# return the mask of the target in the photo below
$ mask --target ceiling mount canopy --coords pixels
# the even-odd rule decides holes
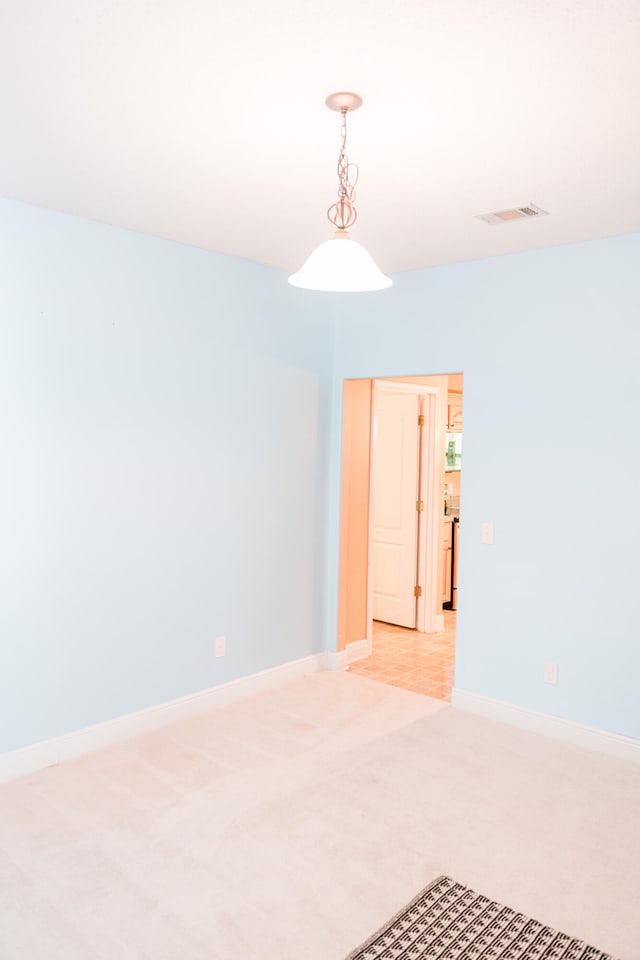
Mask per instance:
[[[378,290],[391,286],[392,281],[380,271],[373,259],[362,245],[351,239],[349,230],[356,222],[355,192],[359,171],[356,165],[349,162],[346,152],[347,130],[347,113],[357,109],[362,105],[362,98],[358,94],[347,92],[337,92],[326,97],[326,106],[341,114],[341,147],[337,163],[338,181],[338,199],[327,211],[328,220],[337,228],[333,238],[324,242],[312,252],[300,269],[289,277],[289,284],[306,289],[336,292],[361,292]]]

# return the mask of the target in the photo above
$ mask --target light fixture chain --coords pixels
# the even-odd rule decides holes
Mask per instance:
[[[348,196],[348,158],[346,153],[347,131],[347,124],[346,120],[347,112],[345,108],[341,112],[341,149],[338,161],[339,197],[343,198]]]
[[[337,167],[339,184],[338,191],[338,202],[332,205],[327,212],[329,220],[340,230],[346,230],[355,223],[357,216],[355,205],[355,189],[359,173],[357,165],[349,163],[346,151],[347,135],[347,109],[341,109],[341,147]]]

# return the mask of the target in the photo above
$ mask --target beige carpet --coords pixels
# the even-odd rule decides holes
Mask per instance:
[[[445,874],[554,928],[567,931],[623,960],[640,958],[640,768],[453,710],[419,695],[345,673],[323,673],[148,736],[0,787],[0,958],[14,960],[341,960],[436,876]]]

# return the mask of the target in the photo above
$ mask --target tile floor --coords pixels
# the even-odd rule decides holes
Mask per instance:
[[[427,634],[377,621],[373,625],[373,652],[371,656],[351,664],[349,670],[360,675],[441,700],[450,702],[454,676],[456,611],[444,611],[445,629],[438,633]]]

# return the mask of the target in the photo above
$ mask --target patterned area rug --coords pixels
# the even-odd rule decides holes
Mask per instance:
[[[509,908],[496,903],[443,875],[434,881],[364,944],[348,956],[347,960],[459,960],[615,960],[611,956],[576,939],[552,929]]]

